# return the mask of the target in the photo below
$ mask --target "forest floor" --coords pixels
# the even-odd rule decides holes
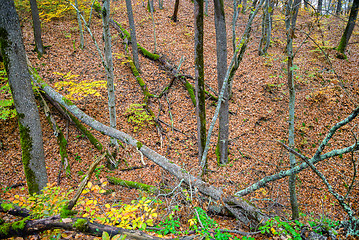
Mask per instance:
[[[227,166],[217,166],[214,150],[217,137],[217,126],[214,132],[208,158],[210,172],[206,181],[230,194],[236,192],[267,176],[289,168],[288,152],[276,141],[288,139],[288,90],[286,82],[286,64],[284,15],[277,7],[274,11],[271,45],[266,56],[258,56],[258,46],[261,35],[261,18],[257,15],[248,49],[233,81],[233,95],[230,101],[230,141],[229,145],[230,161]],[[346,23],[345,16],[318,17],[308,11],[300,10],[298,20],[294,49],[298,50],[295,60],[296,98],[295,137],[296,147],[303,155],[312,156],[328,131],[335,123],[347,117],[357,105],[359,90],[358,72],[359,50],[359,28],[355,28],[347,50],[347,60],[335,58],[337,53],[333,48],[337,46]],[[156,116],[167,124],[161,124],[162,133],[152,124],[143,120],[140,126],[129,122],[129,109],[137,104],[142,104],[144,96],[127,63],[123,42],[118,32],[111,28],[115,75],[117,127],[196,176],[199,171],[197,155],[195,110],[187,91],[180,81],[176,81],[167,94],[160,99],[150,99],[150,107]],[[48,84],[67,97],[72,92],[67,86],[57,87],[60,81],[79,83],[106,80],[104,70],[89,34],[85,33],[85,48],[80,50],[77,20],[73,15],[43,23],[43,37],[46,53],[40,60],[34,52],[33,37],[30,14],[19,12],[22,25],[23,37],[29,60]],[[194,43],[193,2],[181,0],[177,23],[171,20],[174,2],[165,0],[162,11],[155,5],[156,52],[175,65],[183,58],[181,73],[194,76]],[[0,198],[13,200],[15,195],[26,196],[26,189],[14,186],[26,183],[21,160],[21,150],[17,119],[0,120],[0,176]],[[311,219],[325,219],[342,220],[347,216],[318,177],[309,168],[297,175],[297,190],[302,222]],[[119,165],[117,170],[108,170],[102,162],[96,169],[92,182],[97,185],[109,176],[157,186],[175,187],[180,183],[160,167],[145,159],[146,166],[137,170],[120,171],[131,167],[142,166],[140,153],[134,148],[126,146],[120,149],[117,158]],[[60,185],[62,189],[76,189],[84,172],[99,154],[84,136],[52,109],[55,119],[68,138],[67,148],[71,170],[71,176],[62,176]],[[269,184],[264,188],[245,197],[268,214],[290,219],[290,208],[287,182],[286,178]],[[345,195],[353,177],[353,162],[358,156],[354,153],[325,160],[317,166],[339,193]],[[213,5],[210,1],[204,29],[205,79],[207,85],[217,91],[216,68],[216,46]],[[72,94],[73,102],[88,115],[109,126],[106,88],[103,84],[96,89],[100,96]],[[61,165],[57,140],[40,106],[40,112],[49,182],[56,183]],[[138,43],[153,53],[155,47],[151,15],[140,1],[135,1],[133,5]],[[171,77],[158,63],[140,56],[142,75],[151,93],[157,94],[171,81]],[[87,196],[88,200],[94,198],[102,204],[120,202],[129,204],[133,200],[150,195],[133,189],[108,184],[105,189],[113,189],[113,194]],[[193,207],[201,204],[199,199],[189,202],[182,196],[176,194],[165,199],[167,210],[178,204],[182,231],[188,228],[188,220],[194,216]],[[336,133],[325,151],[352,145],[358,131],[359,119],[355,119]],[[113,1],[111,17],[129,30],[124,1]],[[232,57],[232,37],[231,25],[233,8],[231,1],[225,1],[228,45],[228,63]],[[356,179],[347,200],[357,215],[359,210],[359,181]],[[249,230],[233,219],[215,216],[220,228]],[[91,28],[102,50],[102,20],[93,16]],[[236,27],[237,37],[241,37],[249,15],[240,13]],[[207,128],[210,124],[215,108],[214,101],[207,98]],[[95,131],[91,131],[106,147],[110,139]],[[6,93],[0,93],[1,98],[7,98]],[[310,39],[305,38],[309,31]],[[82,234],[75,238],[84,238]],[[320,49],[327,54],[326,58]]]

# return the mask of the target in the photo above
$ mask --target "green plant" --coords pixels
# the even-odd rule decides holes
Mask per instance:
[[[149,113],[148,115],[147,111],[143,108],[147,105],[143,104],[131,104],[129,108],[126,111],[126,115],[128,119],[128,122],[134,124],[134,132],[136,132],[141,129],[148,126],[156,124],[155,123],[153,118]]]
[[[12,118],[16,117],[16,111],[14,108],[14,104],[11,93],[10,87],[9,85],[7,75],[2,62],[0,65],[0,92],[4,97],[4,99],[0,99],[0,119],[6,120]]]
[[[178,206],[175,206],[171,213],[162,221],[156,226],[159,228],[161,228],[161,230],[155,231],[159,234],[162,235],[166,235],[170,233],[174,234],[178,234],[181,232],[176,229],[180,227],[180,223],[178,219],[179,218],[175,218],[175,212],[178,211]]]
[[[100,89],[106,89],[106,81],[101,80],[95,81],[83,80],[85,81],[73,81],[80,75],[72,75],[71,71],[70,70],[69,72],[65,73],[54,72],[53,74],[61,76],[61,81],[58,82],[54,85],[57,90],[61,90],[66,89],[67,92],[68,93],[64,96],[70,100],[80,100],[84,98],[84,97],[91,96],[101,97],[101,93],[97,90]]]

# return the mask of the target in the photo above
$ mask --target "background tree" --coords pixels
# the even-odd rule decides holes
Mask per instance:
[[[199,160],[201,165],[203,164],[202,168],[205,168],[206,162],[201,164],[202,154],[205,147],[206,139],[206,121],[205,98],[204,71],[203,45],[203,26],[204,28],[203,20],[204,14],[203,7],[204,3],[203,0],[195,0],[194,2],[195,34],[195,75],[196,83],[195,87],[196,93],[196,114],[197,120],[198,152]]]
[[[132,48],[133,61],[136,67],[139,72],[141,71],[140,66],[138,54],[138,49],[136,35],[135,25],[133,16],[133,12],[132,7],[131,0],[126,0],[127,13],[128,17],[129,24],[130,28],[130,34],[131,38]]]
[[[78,6],[78,0],[75,0],[75,6],[77,10],[76,12],[77,13],[77,17],[79,29],[80,35],[80,48],[82,49],[84,46],[84,38],[82,26],[82,20],[81,22],[80,12],[78,10],[79,9]]]
[[[173,14],[171,18],[174,22],[177,22],[177,18],[179,6],[179,0],[175,0],[175,3],[174,10]]]
[[[317,9],[317,13],[322,14],[322,10],[323,0],[318,0]]]
[[[223,0],[214,0],[214,16],[216,35],[217,66],[217,72],[218,90],[222,89],[224,79],[226,74],[227,68],[227,47],[226,24],[225,19],[224,4]],[[229,127],[229,103],[229,88],[227,87],[224,94],[224,101],[221,106],[219,114],[219,129],[218,140],[216,149],[217,159],[218,164],[224,164],[228,163],[228,149]]]
[[[336,15],[340,15],[341,14],[342,4],[342,0],[338,0],[337,3],[336,11]]]
[[[21,30],[18,17],[13,0],[0,0],[0,30],[0,44],[2,54],[4,59],[5,67],[7,73],[16,111],[17,111],[19,127],[22,152],[22,161],[28,187],[29,193],[37,193],[47,185],[47,174],[45,164],[42,134],[39,115],[31,84],[31,78],[27,68],[26,54],[22,38]]]
[[[352,5],[349,17],[349,19],[343,34],[339,43],[338,49],[337,50],[343,54],[346,48],[353,31],[358,13],[359,7],[359,0],[354,0],[353,5]]]
[[[112,128],[116,128],[116,114],[115,95],[113,65],[112,55],[111,42],[111,36],[109,27],[110,5],[110,0],[104,0],[103,5],[102,13],[103,23],[103,33],[105,45],[105,57],[106,65],[105,67],[107,80],[108,98],[108,104],[110,116],[110,125]],[[117,140],[111,137],[111,145],[118,146]]]
[[[297,16],[298,11],[300,3],[300,0],[290,0],[287,2],[286,13],[286,18],[285,22],[287,35],[287,55],[288,59],[287,64],[287,78],[289,93],[289,117],[288,121],[289,125],[288,134],[289,147],[294,149],[295,144],[294,139],[294,124],[295,102],[295,85],[293,76],[293,72],[294,68],[293,61],[294,57],[293,52],[293,44],[294,34]],[[290,199],[292,211],[292,219],[299,219],[299,212],[296,194],[295,179],[297,175],[293,174],[289,178],[289,185]],[[292,153],[290,153],[290,166],[291,168],[295,167],[296,163],[295,155]]]
[[[42,41],[41,30],[41,24],[39,16],[39,13],[36,0],[30,0],[31,13],[32,15],[33,25],[35,44],[36,45],[35,49],[38,53],[40,57],[44,54],[44,49]]]

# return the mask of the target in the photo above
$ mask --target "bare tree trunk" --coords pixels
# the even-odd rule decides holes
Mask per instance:
[[[81,20],[80,13],[81,12],[77,11],[76,10],[78,23],[80,35],[80,48],[83,49],[84,47],[84,38],[82,26],[82,22]],[[76,9],[80,9],[78,7],[78,0],[75,0],[75,5]]]
[[[198,146],[198,155],[199,161],[201,164],[202,154],[205,147],[206,139],[206,121],[205,98],[204,71],[203,45],[203,26],[204,28],[203,19],[204,16],[203,11],[203,0],[194,0],[195,35],[195,76],[196,82],[195,86],[196,94],[196,108],[197,124]],[[206,169],[207,162],[205,161],[203,168]]]
[[[227,45],[226,26],[224,8],[224,4],[223,0],[214,0],[215,23],[216,37],[217,61],[217,73],[218,89],[222,89],[223,84],[227,69]],[[229,127],[229,106],[228,102],[229,98],[229,88],[227,87],[223,96],[224,100],[221,106],[219,114],[219,129],[218,140],[216,150],[217,160],[218,164],[228,164],[228,149]]]
[[[42,134],[39,115],[31,84],[31,79],[27,67],[26,55],[24,45],[22,39],[21,30],[18,17],[13,0],[0,0],[0,33],[0,45],[4,60],[6,70],[16,110],[17,111],[22,152],[22,160],[28,188],[30,194],[37,193],[47,185],[47,173],[45,163]]]
[[[133,15],[131,0],[126,0],[126,4],[128,17],[129,21],[130,31],[131,38],[132,48],[133,59],[135,66],[139,72],[141,72],[138,54],[138,49],[136,36],[135,25]]]
[[[322,8],[323,0],[318,0],[317,11],[317,13],[322,14]]]
[[[175,0],[174,12],[171,18],[174,22],[177,22],[177,17],[178,13],[179,5],[180,0]]]
[[[269,3],[274,1],[266,0],[263,11],[262,22],[262,35],[259,46],[259,56],[266,55],[269,47],[271,35],[271,27],[272,23],[271,16],[271,12],[273,11],[273,7],[272,4]]]
[[[343,54],[346,48],[353,31],[358,13],[359,7],[359,0],[354,0],[350,13],[348,22],[341,39],[337,50]]]
[[[336,15],[340,15],[342,11],[342,0],[337,0]]]
[[[112,128],[116,128],[116,113],[115,94],[114,81],[113,62],[112,57],[111,40],[111,36],[109,27],[110,5],[110,0],[104,0],[103,3],[102,13],[103,23],[103,34],[105,45],[105,56],[106,66],[105,66],[107,81],[108,99],[108,103],[110,118],[110,125]],[[117,140],[111,137],[111,146],[118,146]]]
[[[289,134],[288,139],[290,148],[294,148],[295,145],[294,140],[294,124],[295,102],[295,86],[293,76],[293,42],[297,13],[299,8],[300,0],[289,0],[287,4],[286,11],[286,17],[285,24],[286,22],[287,40],[287,57],[288,55],[287,70],[288,74],[287,78],[289,91],[289,120],[288,118],[289,126]],[[296,194],[296,190],[295,183],[296,175],[292,174],[289,178],[289,185],[290,199],[292,211],[292,219],[299,219],[299,212],[297,199]],[[290,153],[290,167],[293,168],[295,167],[296,163],[295,155],[292,153]]]
[[[38,53],[40,57],[44,54],[44,49],[42,41],[41,32],[41,23],[39,17],[39,13],[36,0],[30,0],[31,14],[32,14],[33,24],[34,35],[35,43],[36,46],[35,49]]]

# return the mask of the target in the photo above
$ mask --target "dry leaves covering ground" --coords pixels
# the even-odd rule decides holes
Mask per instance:
[[[257,49],[261,34],[259,16],[255,22],[251,41],[233,83],[233,96],[230,101],[230,163],[226,166],[217,167],[213,144],[208,158],[211,171],[207,181],[231,194],[266,176],[288,168],[288,154],[275,140],[287,140],[288,92],[284,70],[286,66],[284,49],[286,41],[283,15],[277,7],[274,12],[274,19],[271,46],[266,57],[259,57]],[[314,27],[311,35],[329,56],[330,64],[316,45],[309,38],[304,42],[295,59],[296,71],[296,116],[295,120],[296,146],[305,156],[312,156],[331,126],[348,115],[356,107],[359,92],[358,69],[358,53],[359,29],[355,28],[348,50],[348,60],[335,59],[336,52],[331,48],[337,45],[346,22],[344,17],[323,17],[318,25],[315,21],[317,17],[301,9],[299,14],[295,44],[295,50],[304,41],[309,28]],[[194,174],[198,173],[198,161],[196,157],[196,130],[195,111],[186,89],[177,80],[166,96],[158,100],[151,99],[150,107],[158,117],[169,125],[162,124],[163,133],[159,133],[153,125],[134,131],[134,126],[128,122],[126,110],[134,103],[142,104],[143,95],[125,60],[123,42],[115,30],[111,28],[114,60],[116,91],[117,128],[132,135],[143,143]],[[39,60],[34,52],[31,18],[23,12],[21,16],[24,41],[29,59],[44,79],[52,86],[62,78],[53,72],[77,74],[75,82],[105,80],[105,74],[90,36],[85,33],[85,49],[79,49],[79,39],[76,19],[72,16],[43,24],[43,42],[48,46],[46,55]],[[177,24],[170,20],[174,4],[174,0],[164,2],[164,10],[159,10],[157,6],[154,14],[156,30],[157,52],[175,65],[184,57],[181,69],[185,74],[194,75],[194,44],[193,9],[191,1],[181,1]],[[311,170],[305,170],[298,175],[297,188],[301,212],[316,217],[343,219],[344,213],[327,191],[323,184]],[[21,152],[17,122],[13,119],[0,122],[0,138],[3,145],[0,150],[0,184],[3,189],[25,181],[21,161]],[[78,173],[85,170],[99,153],[74,126],[67,126],[65,120],[53,110],[54,116],[63,131],[68,134],[68,151],[72,177],[62,177],[61,186],[77,187],[81,177]],[[287,179],[269,184],[264,188],[245,197],[269,213],[289,217],[290,211]],[[110,175],[124,179],[158,186],[162,184],[173,188],[178,183],[158,166],[145,159],[147,166],[139,170],[126,171],[102,169],[93,182]],[[353,176],[351,154],[324,161],[317,165],[340,194],[345,194]],[[205,18],[205,78],[208,85],[217,90],[216,75],[215,34],[213,6],[210,1],[208,14]],[[56,182],[60,165],[59,151],[55,137],[42,112],[40,110],[49,182]],[[157,63],[140,56],[142,75],[151,93],[158,94],[172,79]],[[139,43],[150,51],[154,51],[153,26],[151,16],[138,0],[133,5]],[[101,122],[109,125],[106,90],[100,89],[101,97],[89,96],[75,102],[81,109]],[[339,130],[325,151],[351,145],[358,131],[358,119]],[[118,157],[120,161],[119,169],[141,165],[139,153],[130,146],[120,149]],[[121,187],[107,186],[116,192],[102,200],[109,202],[119,200],[126,203],[139,197],[138,191]],[[128,29],[125,2],[113,1],[111,17]],[[231,33],[232,3],[226,0],[226,5],[229,60],[232,56]],[[348,199],[354,211],[358,212],[359,185],[357,179]],[[97,40],[101,42],[102,24],[100,19],[93,17],[92,28]],[[240,14],[237,24],[237,37],[242,34],[249,15]],[[208,126],[215,110],[214,101],[207,99],[207,116]],[[235,228],[237,223],[223,219],[217,219],[222,226]],[[94,134],[106,147],[110,139],[93,130]],[[8,198],[21,190],[17,188],[1,194],[1,198]],[[183,224],[187,222],[190,209],[183,208]],[[182,132],[171,130],[171,114],[173,119],[173,126]],[[178,204],[175,197],[167,204]],[[66,87],[59,92],[67,94]],[[213,135],[212,143],[218,139]],[[336,74],[331,71],[332,64]]]

